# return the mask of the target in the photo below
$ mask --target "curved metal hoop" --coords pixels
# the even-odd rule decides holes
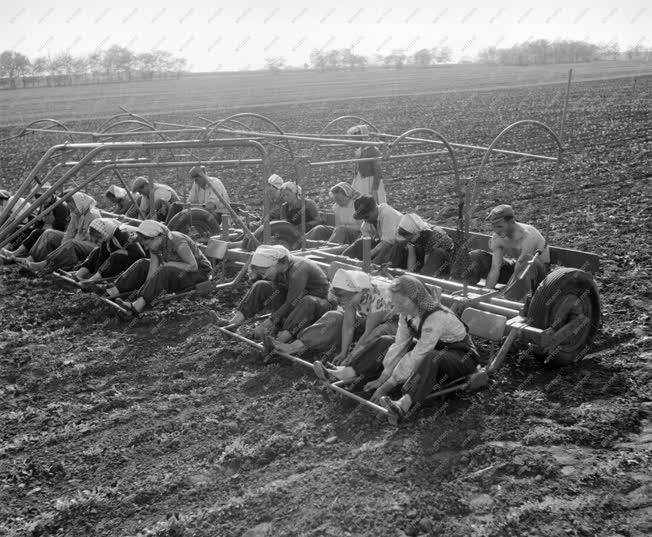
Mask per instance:
[[[40,123],[46,122],[50,123],[54,126],[60,127],[61,129],[67,131],[71,131],[68,127],[62,123],[54,119],[48,118],[45,118],[37,120],[31,122],[20,130],[18,134],[10,136],[4,139],[0,139],[0,143],[18,138],[23,136],[29,132],[31,128]],[[42,130],[48,130],[47,128]]]
[[[479,168],[478,173],[473,181],[467,186],[467,190],[471,186],[470,196],[467,196],[468,200],[464,229],[465,233],[468,233],[470,222],[475,206],[479,189],[485,168],[497,143],[509,132],[515,128],[524,125],[529,125],[539,128],[548,133],[557,145],[556,169],[559,169],[563,148],[560,140],[557,134],[548,126],[542,122],[535,120],[520,120],[509,125],[505,128],[496,136],[487,149],[484,155]],[[551,191],[551,196],[550,203],[552,207],[555,189],[555,181],[553,180]]]
[[[318,137],[322,135],[327,131],[334,125],[340,122],[345,121],[354,120],[360,123],[368,125],[374,132],[379,132],[379,129],[375,125],[363,118],[359,116],[351,115],[347,115],[338,117],[332,120],[323,127],[318,133]],[[312,146],[310,150],[310,154],[311,158],[315,156],[315,153],[319,143],[315,142]]]

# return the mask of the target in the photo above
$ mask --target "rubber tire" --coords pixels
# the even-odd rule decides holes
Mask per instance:
[[[295,226],[284,220],[270,221],[270,227],[271,237],[270,244],[280,244],[291,250],[295,250],[301,247],[300,233]],[[243,239],[242,249],[246,251],[252,251],[256,249],[251,238],[248,236]],[[254,231],[254,235],[261,245],[263,243],[264,231],[264,227],[262,225]]]
[[[590,273],[575,268],[558,268],[551,272],[538,286],[530,303],[527,315],[531,326],[545,330],[551,326],[556,309],[567,296],[571,295],[587,297],[581,302],[589,308],[588,315],[590,321],[570,344],[562,344],[554,351],[554,355],[547,363],[554,366],[564,366],[580,361],[586,352],[581,352],[590,345],[600,328],[601,324],[601,308],[599,294],[596,283]],[[533,350],[535,356],[542,361],[548,360],[550,353],[536,345]]]
[[[191,225],[199,233],[200,237],[209,237],[219,234],[220,230],[220,226],[214,216],[206,210],[200,207],[192,207],[183,210],[174,216],[170,221],[168,225],[169,229],[173,231],[177,231],[188,235]]]

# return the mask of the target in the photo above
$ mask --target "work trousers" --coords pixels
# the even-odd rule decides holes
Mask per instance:
[[[414,372],[402,386],[402,392],[411,396],[413,404],[421,402],[435,389],[437,389],[443,385],[475,372],[477,364],[472,353],[461,350],[445,350],[433,350],[424,357]]]
[[[283,305],[286,299],[287,291],[266,280],[259,280],[252,286],[239,304],[238,309],[247,319],[264,310],[274,311]],[[313,323],[325,313],[333,309],[334,305],[325,298],[307,295],[298,299],[295,305],[285,318],[281,320],[278,328],[289,331],[294,337],[302,330]]]
[[[51,229],[43,231],[37,239],[36,241],[29,251],[29,255],[34,261],[39,262],[43,261],[47,258],[49,254],[55,251],[60,246],[64,236],[64,232]]]
[[[185,290],[201,282],[209,280],[209,273],[198,271],[192,272],[169,266],[160,266],[149,280],[147,277],[151,259],[140,259],[131,265],[115,282],[115,287],[122,293],[138,289],[138,296],[144,298],[147,304],[151,303],[154,299],[168,292],[176,292]]]

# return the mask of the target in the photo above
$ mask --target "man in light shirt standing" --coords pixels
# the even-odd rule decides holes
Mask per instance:
[[[549,271],[550,253],[544,237],[534,226],[518,222],[514,219],[514,212],[512,206],[503,204],[493,208],[486,219],[491,222],[493,233],[489,243],[490,252],[475,249],[469,253],[471,262],[465,277],[466,284],[475,285],[482,278],[486,278],[485,288],[493,289],[497,283],[506,284],[507,292],[503,295],[509,300],[523,300],[529,292],[533,292]],[[516,282],[536,252],[540,252],[522,281]]]

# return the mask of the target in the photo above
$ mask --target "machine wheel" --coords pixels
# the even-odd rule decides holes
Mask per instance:
[[[168,226],[170,230],[180,232],[185,234],[196,240],[216,235],[220,233],[220,226],[214,216],[204,209],[197,207],[192,207],[183,210],[174,216],[170,221]]]
[[[531,326],[546,330],[540,344],[533,349],[536,357],[551,365],[560,366],[568,365],[581,360],[601,326],[601,308],[598,290],[592,275],[584,271],[572,268],[558,268],[549,274],[536,289],[528,310],[528,316]],[[568,333],[562,333],[565,326]]]
[[[295,250],[301,247],[300,233],[295,226],[286,221],[281,220],[270,222],[271,239],[270,244],[280,244],[291,250]],[[243,241],[242,249],[246,251],[251,251],[255,250],[251,237],[247,236]],[[263,243],[264,229],[262,225],[254,231],[254,235],[259,242]]]

